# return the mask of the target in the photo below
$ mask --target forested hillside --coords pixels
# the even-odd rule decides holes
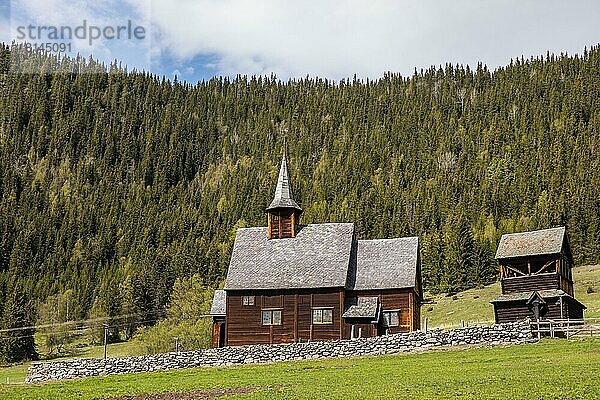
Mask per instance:
[[[199,273],[205,287],[214,287],[224,279],[236,227],[266,224],[264,210],[272,197],[282,148],[282,132],[287,132],[288,159],[295,195],[304,209],[302,222],[355,221],[358,239],[418,235],[421,239],[424,283],[431,290],[454,291],[496,279],[493,255],[501,233],[566,224],[577,263],[600,262],[600,50],[596,47],[578,56],[548,56],[527,60],[519,59],[494,72],[481,65],[475,70],[451,65],[424,70],[408,77],[390,73],[375,81],[348,80],[337,82],[311,78],[282,82],[273,77],[215,79],[195,85],[170,81],[113,65],[107,73],[10,74],[10,48],[2,46],[0,57],[0,307],[4,328],[35,317],[35,311],[16,313],[26,305],[37,306],[53,295],[62,319],[80,319],[92,316],[149,313],[164,308],[176,278]],[[65,71],[85,71],[98,68],[87,60],[65,60],[59,68],[54,59],[37,54],[37,61]]]

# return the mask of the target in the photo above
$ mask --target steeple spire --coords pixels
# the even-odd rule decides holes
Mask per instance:
[[[293,238],[296,234],[296,228],[302,209],[294,199],[288,171],[286,155],[285,140],[284,138],[284,146],[282,159],[277,183],[273,200],[266,210],[268,214],[268,238]]]
[[[273,200],[272,201],[267,209],[267,211],[278,208],[293,208],[302,211],[301,207],[296,202],[293,197],[292,189],[288,172],[286,156],[284,146],[284,150],[279,173],[277,184]]]

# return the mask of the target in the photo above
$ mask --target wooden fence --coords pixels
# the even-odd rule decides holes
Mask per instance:
[[[600,319],[556,319],[552,320],[530,321],[532,332],[537,335],[538,339],[544,336],[557,337],[557,336],[569,338],[576,336],[588,335],[592,336],[600,334]]]

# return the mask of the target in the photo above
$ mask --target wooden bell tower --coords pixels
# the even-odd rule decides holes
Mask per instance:
[[[288,172],[286,156],[284,150],[274,197],[266,211],[268,215],[268,239],[294,238],[296,236],[299,219],[302,212],[302,208],[294,200]]]

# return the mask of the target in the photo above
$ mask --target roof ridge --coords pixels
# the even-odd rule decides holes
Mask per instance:
[[[405,237],[386,238],[366,239],[359,239],[358,242],[368,242],[385,241],[404,240],[415,239],[419,240],[418,236],[407,236]]]
[[[506,233],[501,236],[516,235],[520,235],[533,234],[541,232],[557,230],[566,230],[566,226],[558,226],[558,227],[539,229],[529,231],[520,232]]]

